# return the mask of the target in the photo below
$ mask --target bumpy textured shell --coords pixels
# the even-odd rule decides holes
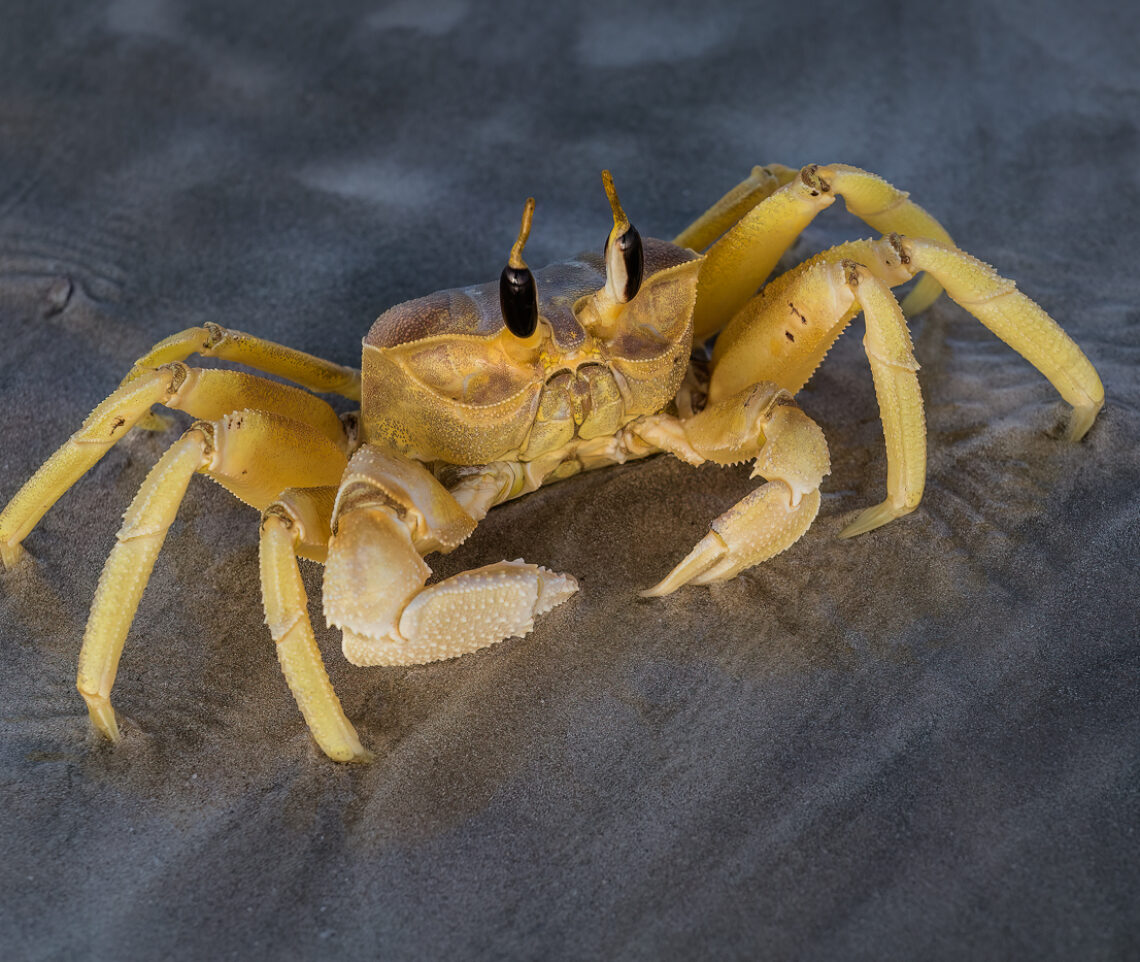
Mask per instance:
[[[553,341],[538,359],[521,363],[502,348],[504,326],[499,305],[498,283],[438,292],[391,308],[378,318],[363,341],[363,428],[366,439],[387,443],[420,460],[472,464],[515,458],[525,449],[537,415],[559,407],[576,377],[602,423],[615,425],[662,408],[676,393],[691,350],[691,316],[696,286],[696,254],[663,241],[645,240],[645,281],[606,340],[592,337],[579,318],[588,297],[606,284],[603,258],[589,254],[536,271],[540,316],[549,324]],[[612,372],[616,372],[623,389],[619,400]]]

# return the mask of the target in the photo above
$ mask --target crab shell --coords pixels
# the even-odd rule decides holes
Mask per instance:
[[[644,280],[638,294],[626,304],[615,304],[606,297],[604,259],[591,253],[536,271],[540,318],[535,337],[518,339],[504,327],[497,283],[440,292],[393,307],[378,318],[363,341],[362,427],[365,441],[385,443],[420,461],[475,466],[503,460],[529,461],[579,440],[611,436],[632,419],[660,411],[673,399],[684,377],[692,346],[692,318],[700,259],[693,251],[658,240],[644,240]]]

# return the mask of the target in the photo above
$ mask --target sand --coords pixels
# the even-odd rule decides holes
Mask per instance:
[[[204,478],[193,482],[133,626],[114,691],[127,736],[115,749],[93,738],[73,678],[87,610],[122,510],[177,431],[131,434],[56,505],[26,541],[33,560],[0,575],[0,955],[5,959],[359,959],[478,958],[1117,959],[1140,956],[1140,740],[1137,536],[1140,184],[1138,16],[1110,3],[927,6],[702,4],[602,11],[574,2],[539,10],[474,4],[115,3],[6,5],[0,43],[0,500],[6,500],[157,339],[214,320],[354,365],[362,335],[382,308],[432,290],[496,278],[529,193],[539,202],[527,259],[538,265],[601,244],[610,223],[598,171],[609,166],[642,234],[670,237],[757,163],[850,162],[884,174],[940,217],[961,245],[1018,280],[1084,347],[1106,382],[1109,404],[1083,444],[1064,442],[1065,408],[1045,379],[946,299],[912,324],[929,421],[929,485],[914,515],[850,542],[836,536],[857,511],[882,499],[885,473],[881,428],[857,322],[800,398],[826,431],[834,460],[818,522],[791,551],[721,587],[638,599],[751,484],[744,469],[691,468],[666,457],[573,479],[496,510],[458,552],[431,562],[439,575],[516,556],[576,575],[583,590],[525,637],[446,664],[355,670],[319,618],[320,568],[304,568],[323,651],[347,712],[378,759],[369,767],[335,766],[316,751],[279,672],[258,599],[256,515]],[[806,231],[798,257],[868,230],[836,209]]]

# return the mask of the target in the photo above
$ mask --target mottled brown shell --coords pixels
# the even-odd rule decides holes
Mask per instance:
[[[522,360],[505,328],[499,305],[498,283],[443,291],[393,307],[378,318],[363,341],[363,428],[366,440],[385,442],[422,461],[474,464],[517,458],[525,449],[539,410],[574,410],[576,421],[583,411],[569,402],[583,392],[594,399],[593,423],[612,430],[635,417],[661,409],[673,397],[682,379],[691,348],[691,314],[695,296],[698,258],[692,251],[651,239],[645,241],[645,278],[641,290],[603,333],[592,318],[593,295],[606,285],[603,258],[589,254],[536,271],[540,316],[549,326],[549,336],[535,356]]]

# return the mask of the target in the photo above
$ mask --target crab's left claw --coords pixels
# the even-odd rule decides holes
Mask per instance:
[[[792,505],[791,491],[785,483],[776,481],[765,484],[748,495],[713,522],[710,531],[662,582],[640,593],[644,597],[656,597],[669,594],[686,584],[706,585],[732,579],[741,571],[770,558],[788,548],[804,534],[816,516],[820,502],[819,490],[814,490]]]
[[[821,429],[796,405],[788,393],[771,384],[759,384],[706,407],[700,414],[682,423],[688,444],[703,458],[722,464],[755,457],[753,477],[762,476],[768,481],[712,522],[710,531],[662,582],[641,593],[645,598],[666,595],[686,584],[710,584],[731,579],[741,571],[786,550],[808,530],[820,506],[819,484],[831,468],[827,447]]]

